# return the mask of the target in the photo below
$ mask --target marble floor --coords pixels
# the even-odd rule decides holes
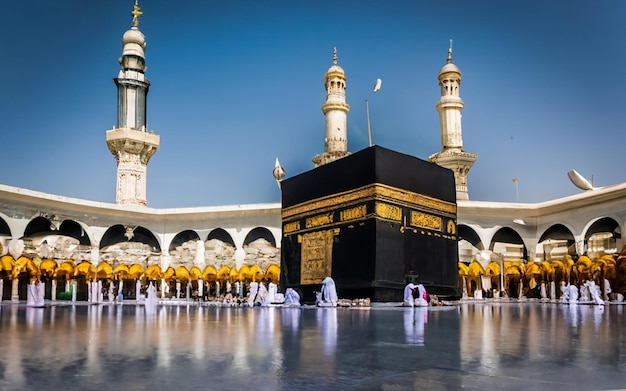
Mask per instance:
[[[366,308],[232,308],[189,305],[149,306],[130,304],[63,304],[39,309],[8,303],[0,305],[0,390],[343,390],[596,390],[626,389],[626,307],[619,305],[597,306],[510,302],[506,303],[462,303],[446,307],[408,308],[385,306]]]

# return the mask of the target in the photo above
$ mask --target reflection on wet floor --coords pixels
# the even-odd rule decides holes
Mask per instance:
[[[3,340],[0,356],[0,390],[30,389],[101,390],[210,389],[240,387],[257,390],[301,390],[338,389],[344,390],[481,389],[613,389],[626,387],[626,347],[624,309],[620,305],[601,306],[528,303],[471,303],[452,306],[423,308],[377,307],[356,309],[334,308],[242,308],[189,306],[97,305],[70,305],[33,308],[17,305],[0,305],[0,332]]]

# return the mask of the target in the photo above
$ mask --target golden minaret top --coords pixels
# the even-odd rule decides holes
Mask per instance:
[[[140,7],[138,5],[138,0],[135,0],[135,3],[133,11],[131,13],[133,16],[133,27],[138,27],[139,21],[139,17],[144,14],[140,11]]]

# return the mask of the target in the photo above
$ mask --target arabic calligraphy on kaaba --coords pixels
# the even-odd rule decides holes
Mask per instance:
[[[359,205],[359,206],[352,208],[340,211],[340,220],[343,221],[347,221],[359,219],[365,217],[367,213],[367,210],[366,205]]]
[[[410,225],[417,227],[424,228],[436,231],[442,231],[442,218],[437,216],[432,215],[415,211],[411,211],[411,216]]]

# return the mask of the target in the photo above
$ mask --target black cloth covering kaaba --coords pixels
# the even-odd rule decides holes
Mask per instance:
[[[335,281],[339,297],[351,299],[368,297],[375,301],[401,301],[404,287],[408,281],[422,283],[430,293],[449,298],[460,298],[458,283],[458,250],[456,226],[456,189],[452,171],[429,162],[377,146],[373,146],[291,178],[282,181],[282,234],[281,280],[282,292],[291,287],[302,292],[304,302],[314,302],[314,292],[319,290],[322,279],[330,275]]]

